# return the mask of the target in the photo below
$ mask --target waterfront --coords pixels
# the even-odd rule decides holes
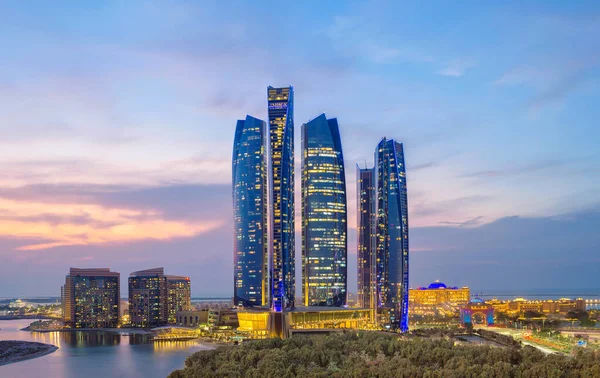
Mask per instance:
[[[55,378],[84,377],[89,378],[112,377],[165,377],[174,370],[183,368],[185,359],[194,352],[214,348],[214,345],[196,340],[171,342],[151,342],[148,335],[121,335],[117,333],[104,331],[40,332],[19,331],[29,325],[32,320],[10,320],[0,321],[0,340],[15,340],[32,341],[56,345],[60,348],[54,353],[41,357],[8,365],[0,366],[0,377],[23,378],[39,377],[42,371],[44,377]]]

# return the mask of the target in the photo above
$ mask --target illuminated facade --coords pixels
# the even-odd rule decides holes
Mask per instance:
[[[113,328],[118,326],[119,322],[120,292],[120,274],[116,272],[111,272],[108,268],[86,269],[71,268],[61,292],[63,312],[63,320],[67,326],[78,328]]]
[[[409,302],[411,305],[432,306],[441,304],[462,305],[469,303],[470,299],[470,289],[467,287],[457,288],[459,287],[448,287],[443,282],[435,281],[426,288],[424,287],[409,290]]]
[[[284,328],[282,334],[274,334],[272,327],[272,318],[276,315],[282,315],[267,311],[246,310],[238,312],[239,327],[237,331],[251,338],[282,337],[287,338],[294,334],[313,333],[328,333],[336,330],[353,329],[373,329],[372,324],[371,311],[368,309],[356,309],[340,307],[326,307],[310,306],[308,307],[298,307],[283,314],[285,327]]]
[[[528,311],[547,314],[562,314],[564,315],[571,311],[586,311],[586,303],[584,299],[580,298],[574,300],[567,298],[562,298],[555,300],[527,300],[523,298],[517,298],[513,300],[502,301],[495,298],[486,302],[494,307],[495,311],[500,312],[514,314],[522,314]]]
[[[357,303],[358,307],[367,308],[375,308],[375,270],[376,258],[375,251],[376,235],[375,231],[376,217],[376,196],[374,172],[373,168],[368,168],[362,169],[357,166],[357,239],[357,262],[358,278]]]
[[[129,306],[130,324],[134,327],[155,327],[163,325],[167,323],[166,289],[166,283],[163,268],[156,268],[131,273],[128,280],[129,298]]]
[[[494,310],[493,306],[478,298],[475,298],[470,302],[466,305],[460,309],[460,321],[463,326],[468,323],[473,324],[485,324],[488,326],[494,326]]]
[[[271,221],[271,277],[272,281],[271,292],[271,300],[272,308],[277,312],[294,307],[295,295],[295,275],[294,182],[294,134],[293,111],[293,87],[276,88],[269,86],[267,90],[268,102],[270,157]]]
[[[303,305],[308,306],[346,306],[347,278],[347,211],[344,161],[337,119],[327,119],[324,113],[302,126],[302,283]]]
[[[164,268],[155,268],[131,273],[128,280],[129,298],[129,313],[131,326],[148,328],[162,326],[168,323],[176,324],[176,315],[178,311],[187,311],[191,309],[191,283],[189,277],[168,275],[164,275]]]
[[[385,316],[383,323],[394,329],[404,332],[408,330],[408,295],[409,255],[407,193],[403,144],[384,138],[378,145],[375,155],[377,184],[376,269],[377,306]]]
[[[267,227],[267,179],[265,122],[248,115],[245,120],[238,120],[236,128],[232,160],[232,174],[234,221],[234,305],[239,306],[265,306],[269,304],[268,240]]]
[[[166,276],[167,290],[167,322],[174,325],[177,321],[177,313],[183,311],[187,311],[191,310],[191,282],[189,277],[168,275]]]

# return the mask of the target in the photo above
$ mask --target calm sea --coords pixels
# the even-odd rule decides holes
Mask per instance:
[[[116,333],[99,331],[50,332],[46,333],[19,331],[30,324],[32,320],[0,320],[0,340],[17,340],[32,341],[53,344],[60,348],[55,352],[42,357],[6,365],[0,367],[0,378],[33,378],[37,377],[60,378],[73,378],[77,377],[92,378],[121,377],[165,377],[172,371],[183,367],[185,359],[194,352],[215,348],[210,343],[204,344],[198,341],[168,342],[153,343],[146,335],[120,335]]]
[[[600,289],[555,289],[543,288],[545,289],[522,290],[471,290],[472,295],[486,300],[496,298],[502,300],[508,300],[521,297],[530,300],[555,300],[561,298],[572,298],[570,299],[582,298],[587,300],[587,309],[600,309]]]

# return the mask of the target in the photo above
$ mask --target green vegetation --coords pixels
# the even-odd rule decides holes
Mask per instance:
[[[382,377],[430,378],[475,377],[521,377],[525,378],[542,377],[554,378],[563,377],[600,377],[600,353],[581,349],[572,357],[561,355],[545,355],[532,347],[509,348],[482,346],[457,346],[450,340],[430,340],[391,334],[371,332],[348,332],[323,336],[296,336],[287,340],[270,339],[245,343],[239,346],[229,346],[196,353],[186,360],[185,369],[172,372],[169,378],[241,377]]]

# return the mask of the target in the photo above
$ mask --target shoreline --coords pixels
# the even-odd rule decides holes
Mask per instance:
[[[35,342],[22,341],[16,340],[4,340],[0,342],[0,351],[3,351],[2,344],[14,343],[14,345],[9,345],[7,351],[14,348],[21,349],[20,353],[18,352],[14,355],[6,357],[0,360],[0,366],[6,365],[19,362],[28,360],[44,356],[52,353],[58,350],[60,348],[55,345]],[[33,353],[29,353],[27,348],[33,346],[38,347],[44,348]]]

